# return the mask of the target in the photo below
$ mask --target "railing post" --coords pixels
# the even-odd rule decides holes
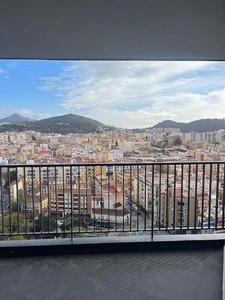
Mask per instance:
[[[152,205],[151,220],[151,241],[153,241],[154,231],[154,199],[155,191],[154,176],[154,163],[152,166]]]

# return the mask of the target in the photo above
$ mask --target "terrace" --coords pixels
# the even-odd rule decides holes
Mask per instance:
[[[127,293],[136,293],[144,299],[148,295],[155,299],[178,299],[182,293],[176,276],[170,281],[171,295],[165,298],[168,292],[168,285],[158,286],[156,290],[151,287],[142,295],[143,284],[138,281],[136,289],[132,290],[131,283],[134,265],[138,264],[136,276],[142,278],[145,267],[144,261],[151,265],[152,258],[156,269],[148,266],[151,277],[172,266],[172,274],[182,273],[187,267],[190,277],[189,283],[195,290],[188,299],[195,294],[200,300],[203,294],[206,299],[212,299],[212,283],[215,299],[219,299],[221,295],[223,264],[222,260],[224,240],[224,200],[225,162],[178,162],[172,163],[94,164],[42,165],[5,165],[0,168],[1,183],[0,188],[1,199],[0,208],[0,255],[5,257],[41,255],[45,257],[49,255],[63,255],[58,261],[64,261],[66,254],[75,255],[94,264],[97,276],[102,276],[102,269],[99,273],[99,264],[107,264],[110,259],[123,264],[127,278],[120,287],[124,293],[127,288],[131,290]],[[67,268],[68,272],[81,267],[78,257],[74,259],[68,258],[70,262]],[[27,266],[27,258],[23,258],[20,268],[22,273]],[[195,286],[193,279],[193,272],[197,272],[199,286]],[[5,258],[7,263],[14,264],[16,260]],[[188,257],[188,267],[181,262]],[[47,258],[39,259],[44,266]],[[193,271],[192,269],[197,262],[198,267]],[[136,254],[141,259],[136,263]],[[108,268],[114,275],[115,269]],[[164,298],[158,298],[162,292]],[[150,262],[145,255],[150,255]],[[201,281],[205,275],[204,285]],[[110,291],[109,285],[105,290]],[[31,267],[32,273],[36,269]],[[51,273],[50,280],[54,280]],[[208,289],[204,286],[208,282]],[[13,276],[9,270],[9,276]],[[162,277],[169,275],[165,273]]]
[[[118,190],[116,194],[106,193],[104,201],[105,208],[101,206],[103,190],[95,179],[96,195],[89,177],[90,188],[81,186],[81,179],[77,178],[74,196],[72,181],[63,180],[57,188],[57,173],[41,172],[43,168],[51,170],[52,166],[1,166],[1,177],[6,176],[5,180],[11,181],[10,171],[18,170],[16,180],[7,191],[7,185],[1,179],[1,240],[0,244],[1,288],[1,297],[7,299],[146,299],[221,299],[223,295],[223,254],[224,234],[213,234],[224,229],[224,165],[220,162],[209,164],[195,164],[198,171],[189,171],[190,164],[172,164],[167,173],[155,173],[155,167],[147,165],[137,169],[137,175],[131,172],[132,182],[127,176],[116,173]],[[0,59],[76,59],[175,60],[224,60],[225,34],[224,2],[207,0],[201,1],[155,1],[143,0],[140,4],[133,0],[113,1],[72,1],[21,1],[1,1]],[[101,216],[113,223],[113,229],[95,224],[84,226],[89,219],[89,211],[101,221]],[[109,210],[114,202],[122,204],[113,208],[115,215],[103,215],[103,209]],[[129,212],[122,217],[116,214],[119,210],[123,212],[126,208]],[[37,179],[32,172],[28,173],[28,167],[37,173]],[[121,184],[124,188],[122,195],[118,195]],[[69,221],[71,209],[75,212]],[[127,196],[130,204],[125,204]],[[136,213],[135,208],[139,209],[140,214]],[[80,165],[80,170],[87,168]],[[106,183],[109,177],[106,173]]]

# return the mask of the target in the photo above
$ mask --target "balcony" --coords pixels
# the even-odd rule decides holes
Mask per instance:
[[[81,299],[85,299],[89,292],[100,293],[102,298],[106,292],[111,293],[117,285],[116,298],[120,295],[137,299],[180,299],[220,299],[222,294],[223,248],[225,235],[221,233],[224,229],[224,181],[225,163],[219,162],[177,163],[89,164],[53,165],[13,165],[1,166],[0,173],[1,178],[0,191],[0,254],[4,259],[1,266],[6,268],[6,277],[15,278],[12,271],[16,263],[22,275],[20,280],[34,280],[35,270],[42,277],[42,272],[48,265],[48,276],[54,283],[57,293],[53,290],[51,295],[57,297],[67,291]],[[75,277],[79,284],[79,289],[75,291],[70,279],[58,291],[59,279],[54,271],[57,266],[70,274],[81,271],[82,276]],[[31,296],[31,291],[18,283],[16,287],[23,297],[25,292]],[[33,284],[32,296],[38,291],[38,285]],[[27,258],[35,255],[43,255],[40,259]],[[90,284],[90,288],[83,288],[86,279]],[[27,266],[32,274],[31,278],[25,272]],[[16,256],[26,256],[20,262]],[[186,298],[183,292],[188,286],[192,287],[186,291]],[[97,281],[96,286],[92,286],[92,280]],[[118,274],[122,276],[117,282]],[[183,284],[187,279],[187,287]],[[89,263],[93,266],[90,270]]]

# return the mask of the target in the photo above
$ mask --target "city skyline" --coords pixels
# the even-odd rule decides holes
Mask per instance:
[[[208,118],[223,118],[225,114],[225,62],[163,61],[52,61],[16,60],[0,60],[0,119],[15,113],[34,119],[41,119],[71,113],[88,117],[109,125],[126,128],[140,128],[152,126],[164,120],[173,120],[179,122],[188,122],[199,119]]]

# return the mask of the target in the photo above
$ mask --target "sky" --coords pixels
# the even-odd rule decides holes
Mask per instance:
[[[183,61],[53,61],[31,60],[0,60],[0,119],[15,113],[34,119],[41,119],[71,113],[80,115],[94,119],[105,124],[125,128],[140,128],[149,127],[165,120],[173,120],[179,122],[188,122],[199,119],[210,118],[225,118],[225,62]]]

